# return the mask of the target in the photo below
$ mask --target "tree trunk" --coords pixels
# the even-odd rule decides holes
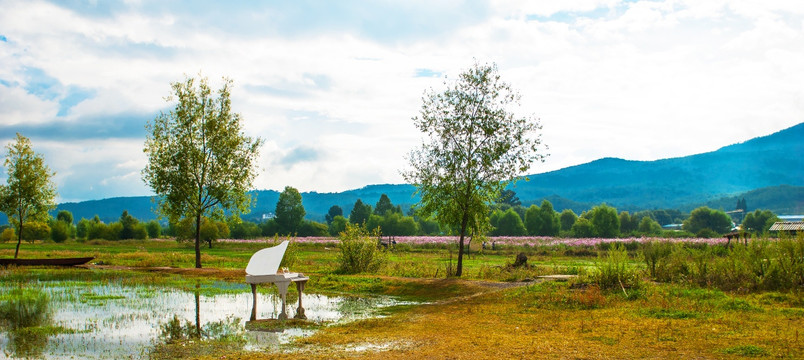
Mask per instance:
[[[196,262],[195,267],[198,268],[202,268],[201,264],[200,241],[200,234],[201,218],[201,214],[199,213],[196,217],[196,225],[195,248]]]
[[[16,246],[15,252],[14,259],[17,259],[21,242],[22,237],[23,225],[22,221],[20,221],[19,231],[18,236],[18,242]]]
[[[464,244],[466,229],[468,222],[468,214],[464,213],[462,221],[460,233],[459,248],[457,267],[455,275],[457,277],[462,277],[462,261],[464,250]]]

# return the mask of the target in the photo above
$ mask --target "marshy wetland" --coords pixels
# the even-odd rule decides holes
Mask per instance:
[[[653,276],[645,264],[652,248],[633,244],[620,248],[587,245],[501,246],[494,250],[476,250],[466,259],[463,279],[444,277],[454,259],[454,249],[440,244],[414,244],[389,250],[386,263],[375,274],[339,274],[337,243],[297,243],[298,260],[292,269],[310,276],[303,301],[309,321],[274,321],[279,307],[272,287],[260,286],[258,322],[248,323],[252,298],[242,272],[251,253],[271,242],[221,242],[204,252],[205,269],[191,269],[193,250],[190,245],[168,241],[76,242],[26,244],[25,255],[32,257],[90,255],[97,257],[89,268],[0,267],[0,310],[3,316],[0,338],[0,357],[23,358],[305,358],[388,358],[393,359],[460,358],[799,358],[804,357],[804,295],[800,285],[783,283],[803,265],[795,261],[804,249],[804,238],[792,241],[725,248],[719,244],[675,245],[666,257],[656,260]],[[635,276],[622,286],[606,287],[604,275],[612,272]],[[554,274],[579,275],[567,281],[542,281],[538,276]],[[528,266],[516,268],[510,266],[519,252],[528,253]],[[755,263],[766,273],[750,280],[756,269],[748,265],[753,258],[766,259]],[[297,292],[289,291],[288,314],[293,317]],[[688,268],[679,270],[675,257],[683,255]],[[0,255],[7,256],[13,248],[0,243]]]

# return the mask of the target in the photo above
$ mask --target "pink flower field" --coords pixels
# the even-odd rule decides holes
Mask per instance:
[[[727,243],[727,238],[679,238],[641,237],[617,238],[569,238],[547,237],[520,237],[502,236],[500,237],[489,237],[485,238],[489,245],[494,242],[499,245],[532,246],[552,246],[556,245],[577,246],[595,246],[600,243],[606,243],[621,242],[619,243],[660,241],[716,245]],[[394,237],[395,241],[400,244],[422,245],[429,244],[446,244],[458,242],[458,236],[409,236],[407,237]],[[300,243],[321,244],[334,244],[340,241],[335,237],[299,237],[292,240]],[[225,239],[217,240],[221,242],[250,243],[274,243],[274,238],[261,239]],[[474,244],[478,244],[479,239],[475,239]]]

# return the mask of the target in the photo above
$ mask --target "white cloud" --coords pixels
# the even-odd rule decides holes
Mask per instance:
[[[75,199],[144,194],[149,190],[132,173],[144,164],[141,139],[121,137],[120,131],[133,131],[168,104],[163,99],[170,91],[169,83],[202,72],[216,87],[222,75],[234,79],[233,107],[243,115],[245,132],[265,139],[256,188],[280,189],[289,184],[302,190],[338,191],[374,183],[399,183],[407,152],[419,144],[420,135],[409,120],[418,113],[424,89],[442,89],[443,77],[415,77],[421,70],[454,78],[476,60],[497,62],[503,77],[522,93],[521,115],[536,114],[544,123],[544,140],[550,147],[548,162],[534,165],[533,172],[552,170],[608,156],[647,160],[698,153],[779,130],[800,122],[804,103],[804,3],[755,1],[637,1],[597,0],[561,2],[491,0],[485,13],[451,19],[428,34],[417,31],[418,19],[403,20],[386,29],[346,21],[360,22],[360,12],[343,3],[333,7],[334,14],[287,15],[299,23],[282,23],[282,11],[307,11],[282,5],[254,4],[255,10],[209,6],[230,20],[212,23],[205,7],[143,2],[108,3],[108,12],[87,7],[77,10],[42,1],[6,1],[0,14],[1,34],[8,40],[0,43],[0,128],[12,130],[24,123],[103,126],[103,121],[130,121],[107,140],[58,139],[53,133],[36,127],[57,164],[64,198]],[[375,5],[380,9],[423,14],[427,19],[468,5],[461,2],[441,3],[436,9],[423,2]],[[34,68],[57,81],[60,90],[52,100],[27,92],[27,68]],[[60,105],[70,87],[87,90],[91,95],[73,105]],[[294,149],[309,149],[304,162],[278,164]],[[471,11],[482,12],[483,3]]]

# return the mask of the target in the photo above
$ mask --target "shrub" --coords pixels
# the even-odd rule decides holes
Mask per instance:
[[[602,289],[616,289],[635,288],[639,288],[640,282],[638,271],[629,265],[629,259],[626,250],[622,244],[616,244],[612,249],[608,251],[605,257],[600,253],[595,271],[590,275],[593,282],[597,284]]]
[[[347,224],[346,228],[340,235],[340,253],[338,259],[340,264],[339,271],[343,273],[351,274],[365,272],[376,272],[387,260],[387,253],[378,246],[378,234],[370,234],[363,226]]]
[[[656,278],[656,274],[657,264],[664,261],[670,254],[672,250],[672,244],[666,241],[650,241],[642,244],[641,249],[642,256],[650,273],[651,278]]]
[[[0,242],[4,243],[9,241],[13,241],[17,239],[14,229],[9,227],[9,228],[4,229],[0,235]]]

